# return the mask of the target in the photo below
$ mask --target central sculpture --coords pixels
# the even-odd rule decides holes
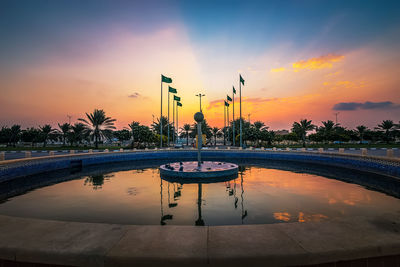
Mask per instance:
[[[197,124],[197,161],[189,161],[168,163],[160,166],[160,172],[161,178],[172,182],[187,183],[207,183],[231,180],[237,176],[238,172],[238,165],[232,163],[212,161],[202,161],[201,155],[202,145],[202,123],[204,119],[204,115],[201,112],[197,112],[193,117]]]
[[[198,156],[197,154],[198,162],[198,167],[201,168],[201,158],[202,140],[202,134],[201,123],[202,123],[204,119],[204,115],[200,112],[196,112],[194,116],[194,119],[197,123],[197,140]]]

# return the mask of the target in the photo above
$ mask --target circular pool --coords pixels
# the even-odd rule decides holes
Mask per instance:
[[[165,162],[159,161],[129,162],[108,164],[101,166],[91,166],[76,170],[70,169],[16,179],[0,184],[0,214],[4,215],[65,221],[148,225],[220,225],[269,224],[285,222],[297,222],[320,221],[344,217],[396,213],[400,212],[400,200],[398,196],[398,182],[387,176],[329,166],[298,162],[253,160],[249,161],[237,160],[233,162],[239,165],[239,173],[237,177],[213,183],[201,183],[183,184],[162,179],[158,167]],[[374,190],[370,189],[373,184]]]

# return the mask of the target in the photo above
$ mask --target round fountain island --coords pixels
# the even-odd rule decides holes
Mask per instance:
[[[201,162],[199,166],[197,161],[189,161],[185,162],[178,162],[165,164],[160,166],[160,175],[170,180],[185,182],[205,182],[218,180],[225,179],[231,179],[237,177],[238,171],[238,165],[231,163],[224,162],[206,161]]]

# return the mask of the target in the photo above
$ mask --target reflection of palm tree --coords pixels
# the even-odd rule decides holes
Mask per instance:
[[[88,184],[93,186],[93,188],[94,190],[101,189],[103,184],[104,184],[104,181],[109,179],[110,178],[114,176],[113,174],[100,174],[96,175],[88,176],[85,180],[84,185]]]

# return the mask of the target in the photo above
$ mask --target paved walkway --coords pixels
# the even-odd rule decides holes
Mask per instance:
[[[5,151],[5,160],[25,158],[25,151]],[[368,148],[368,155],[375,156],[386,156],[387,149],[377,148]],[[36,150],[38,151],[32,151],[31,156],[34,157],[39,157],[48,156],[50,152],[46,151]],[[361,150],[358,148],[346,148],[343,153],[354,154],[361,154]],[[70,153],[67,149],[62,151],[54,151],[54,155],[65,155]],[[396,148],[393,148],[394,156],[396,157],[400,157],[400,149]],[[339,149],[327,149],[323,151],[326,152],[338,153]],[[88,150],[76,150],[75,153],[88,153]],[[306,151],[317,151],[317,148],[310,148]],[[105,150],[93,150],[93,152],[101,152]],[[299,151],[302,149],[297,149],[293,148],[292,151]],[[272,148],[267,148],[266,151],[272,151]],[[214,147],[207,148],[206,146],[205,150],[210,149],[214,149]],[[277,151],[287,150],[285,149],[279,149],[278,147]],[[123,150],[126,151],[133,151],[131,150]],[[254,149],[257,150],[262,150],[260,149]],[[114,151],[119,151],[118,149]]]
[[[137,226],[66,222],[0,216],[0,259],[13,261],[80,266],[233,266],[281,266],[308,265],[394,255],[400,255],[400,213],[387,215],[380,217],[359,217],[323,222],[289,223],[262,225],[218,226],[201,227],[191,226]]]

